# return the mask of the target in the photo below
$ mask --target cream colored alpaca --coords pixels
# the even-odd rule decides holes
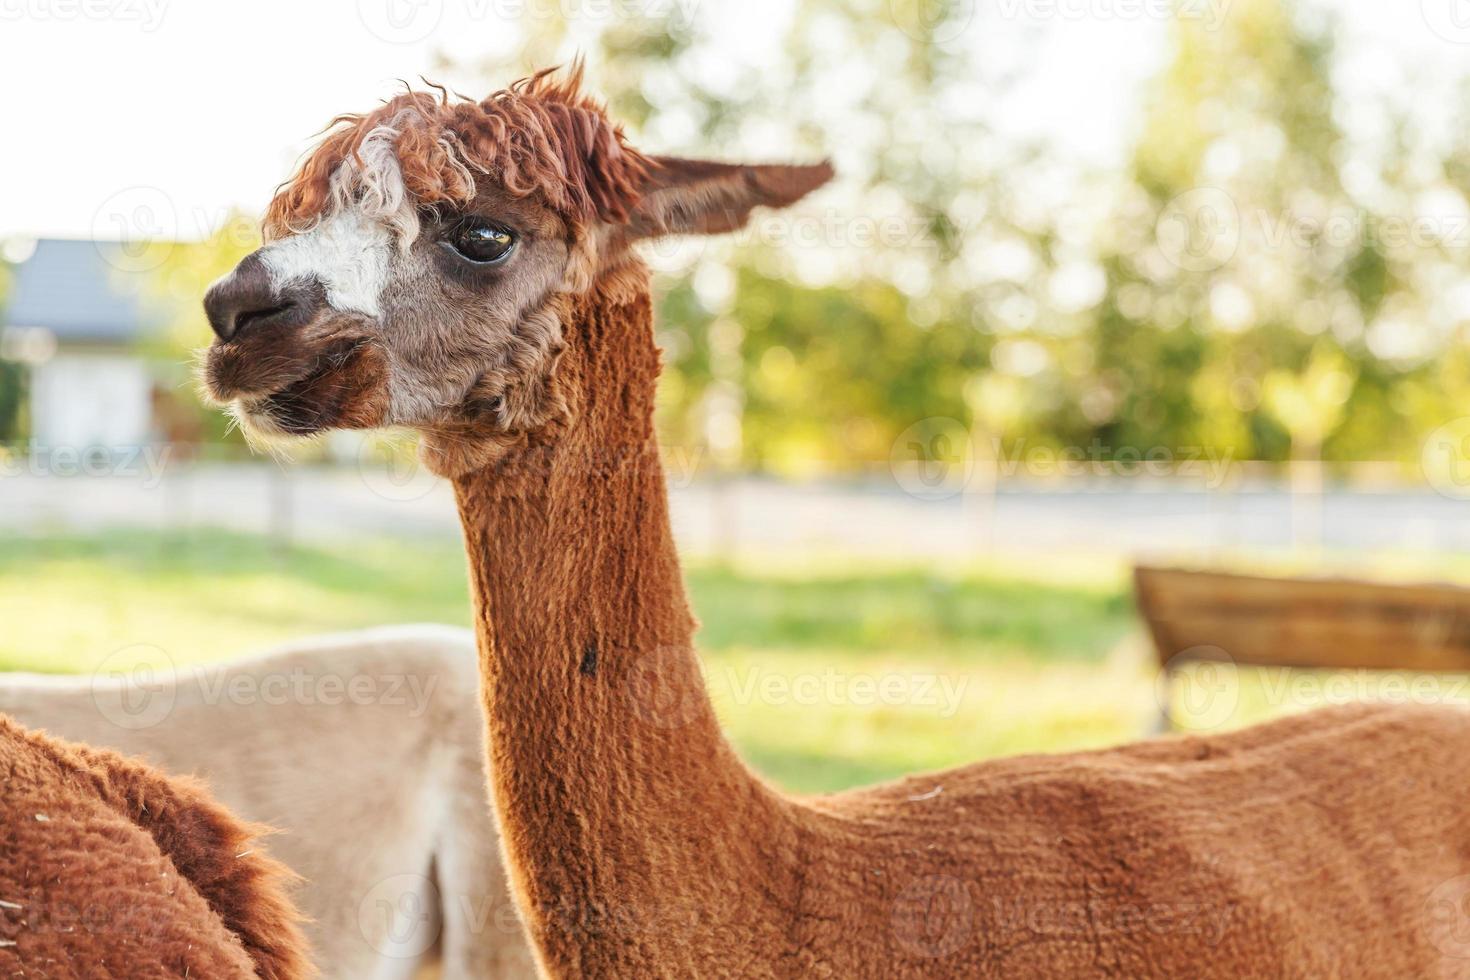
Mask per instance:
[[[136,755],[172,774],[197,773],[235,814],[282,830],[269,841],[271,852],[306,879],[298,894],[316,960],[326,976],[354,980],[409,977],[437,958],[445,980],[525,977],[533,971],[525,941],[505,889],[503,869],[486,793],[473,635],[464,630],[415,625],[350,633],[290,644],[255,658],[185,670],[149,682],[131,678],[0,674],[0,712],[58,736]]]

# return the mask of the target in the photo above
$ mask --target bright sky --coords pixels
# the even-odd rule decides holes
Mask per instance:
[[[0,237],[43,235],[130,237],[143,233],[191,238],[206,234],[233,205],[258,211],[314,133],[337,112],[368,108],[404,79],[432,72],[436,53],[479,62],[515,52],[519,23],[559,4],[586,20],[613,16],[632,2],[675,9],[683,16],[718,19],[718,36],[730,42],[730,57],[757,58],[773,50],[790,0],[755,0],[776,7],[771,16],[750,16],[749,0],[460,0],[262,0],[228,5],[215,0],[0,0],[0,91],[7,93],[4,150],[0,158]],[[1025,80],[997,111],[1002,128],[1044,138],[1075,157],[1105,166],[1125,151],[1137,120],[1136,87],[1160,68],[1168,22],[1159,13],[1168,0],[970,0],[975,10],[965,29],[949,43],[968,51],[990,70],[1013,66]],[[1338,12],[1349,35],[1342,84],[1367,97],[1388,92],[1431,112],[1470,63],[1470,18],[1459,10],[1467,0],[1318,0],[1313,6]],[[1178,0],[1192,17],[1228,17],[1231,0]],[[699,147],[658,147],[649,149],[698,153]]]

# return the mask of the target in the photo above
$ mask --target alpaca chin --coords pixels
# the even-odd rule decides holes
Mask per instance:
[[[312,441],[313,437],[287,431],[266,411],[238,401],[225,406],[225,410],[244,437],[252,451],[288,461],[293,458],[292,450],[306,442]]]
[[[221,380],[221,356],[235,352],[213,347],[206,360],[204,381],[207,397],[225,406],[254,447],[274,449],[292,440],[313,436],[328,429],[357,429],[378,427],[390,423],[387,356],[380,346],[361,337],[340,336],[317,349],[308,371],[291,370],[279,383],[264,390],[234,393]]]

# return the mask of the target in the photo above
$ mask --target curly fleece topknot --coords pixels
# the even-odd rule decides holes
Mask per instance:
[[[417,233],[416,209],[432,205],[466,206],[475,198],[475,173],[490,175],[501,188],[518,197],[538,195],[575,230],[595,220],[625,221],[654,162],[627,144],[621,128],[610,122],[602,105],[582,92],[582,66],[578,63],[562,76],[557,69],[543,70],[479,101],[451,97],[441,87],[436,94],[408,91],[368,113],[339,116],[291,180],[278,189],[262,222],[268,240],[303,231],[353,202],[394,225],[409,240]]]

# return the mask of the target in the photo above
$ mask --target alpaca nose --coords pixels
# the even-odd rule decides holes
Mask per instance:
[[[212,329],[221,341],[233,340],[246,330],[271,325],[286,327],[306,324],[314,312],[316,291],[307,283],[289,283],[280,289],[273,286],[268,270],[257,252],[248,256],[231,272],[210,287],[204,296],[204,307]]]

